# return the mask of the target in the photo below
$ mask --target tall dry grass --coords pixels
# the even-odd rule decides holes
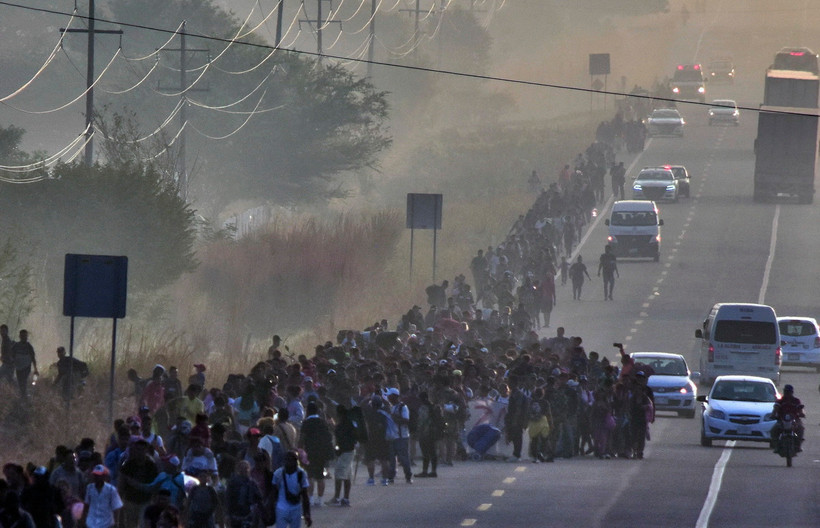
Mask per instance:
[[[184,384],[195,363],[206,363],[208,386],[221,386],[229,373],[245,373],[265,355],[272,334],[280,334],[292,352],[310,355],[315,345],[334,338],[339,329],[364,327],[386,317],[392,325],[414,304],[425,305],[424,288],[433,282],[433,232],[415,230],[412,276],[410,272],[410,232],[404,228],[404,210],[386,207],[379,209],[377,198],[360,207],[367,212],[339,214],[329,219],[306,216],[276,220],[262,232],[238,241],[216,241],[199,251],[200,268],[166,292],[170,306],[154,306],[118,323],[115,416],[123,417],[136,412],[132,386],[125,373],[131,367],[146,377],[156,363],[178,366]],[[6,447],[0,452],[4,461],[46,461],[57,444],[72,445],[87,435],[102,444],[111,430],[108,421],[108,381],[111,347],[111,321],[86,322],[76,344],[77,355],[92,366],[91,381],[68,414],[47,379],[40,383],[28,404],[20,404],[11,387],[0,386],[0,415],[4,419],[0,438]],[[435,282],[467,272],[469,261],[476,251],[502,242],[514,220],[532,204],[536,196],[527,192],[525,183],[531,166],[527,160],[519,160],[507,173],[463,174],[439,183],[438,191],[444,193],[443,229],[437,233]],[[559,167],[588,145],[598,116],[523,134],[519,147],[555,171],[542,171],[543,184],[553,181]],[[37,349],[41,356],[60,338],[48,336],[48,345]],[[458,149],[463,155],[478,153],[474,145]],[[151,311],[162,312],[161,323],[151,318]],[[503,148],[513,149],[516,141],[509,137]],[[460,192],[450,193],[448,186],[457,185]],[[46,364],[56,360],[47,351]]]

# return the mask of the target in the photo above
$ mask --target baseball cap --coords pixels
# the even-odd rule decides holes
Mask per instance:
[[[106,475],[110,472],[109,471],[105,466],[100,464],[101,465],[96,465],[92,471],[93,476],[94,475]]]
[[[33,471],[34,475],[42,476],[46,474],[47,473],[47,469],[43,466],[39,466]]]
[[[394,387],[390,387],[389,389],[388,387],[385,394],[388,396],[393,395],[395,395],[397,396],[401,394],[400,393],[398,389]]]

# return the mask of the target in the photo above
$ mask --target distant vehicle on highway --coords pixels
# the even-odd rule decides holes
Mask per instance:
[[[782,366],[796,366],[813,367],[820,373],[820,326],[815,318],[805,317],[782,316],[777,318],[781,336],[782,348]]]
[[[649,137],[666,136],[679,137],[683,137],[684,131],[685,121],[677,109],[671,108],[660,108],[653,111],[647,120],[647,133]]]
[[[678,202],[679,186],[678,181],[669,167],[644,167],[635,179],[632,187],[634,200],[651,200],[655,201],[666,200],[674,202]]]
[[[735,76],[735,69],[732,59],[727,57],[714,58],[710,62],[707,67],[709,74],[708,78],[709,78],[711,82],[724,83],[733,83]]]
[[[782,358],[781,342],[776,313],[771,306],[751,303],[715,303],[700,327],[695,330],[695,337],[701,340],[699,368],[702,383],[708,384],[721,375],[765,375],[775,383],[779,382]]]
[[[660,258],[661,228],[663,221],[659,216],[657,205],[653,201],[641,200],[621,200],[613,203],[610,216],[604,223],[608,228],[607,242],[616,256],[633,258],[642,257],[650,257],[657,263]]]
[[[770,431],[777,421],[772,418],[773,405],[779,397],[776,387],[770,379],[756,376],[718,376],[708,396],[698,396],[697,400],[703,403],[701,438],[701,446],[710,447],[713,440],[738,440],[764,442],[770,442]]]
[[[704,75],[702,66],[699,64],[682,64],[677,66],[671,82],[671,88],[674,95],[682,99],[696,100],[704,103],[706,99],[706,87],[705,89],[706,78]]]
[[[636,362],[649,366],[652,370],[647,382],[654,394],[654,405],[656,410],[676,412],[680,417],[695,418],[696,407],[697,387],[696,382],[699,377],[699,373],[690,371],[684,357],[679,354],[656,352],[637,352],[629,354]]]
[[[689,199],[690,195],[690,176],[686,168],[681,165],[664,165],[664,167],[668,168],[673,172],[674,176],[678,183],[679,196],[684,196]]]
[[[716,124],[731,124],[735,126],[739,126],[739,119],[740,113],[737,107],[737,103],[733,100],[729,99],[718,99],[713,101],[708,111],[709,121],[709,126]]]
[[[818,55],[808,48],[802,47],[783,47],[775,56],[774,61],[770,69],[781,70],[793,70],[810,72],[816,74],[820,73],[820,67],[818,67]]]

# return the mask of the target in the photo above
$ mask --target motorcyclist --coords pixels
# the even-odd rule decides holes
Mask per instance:
[[[772,417],[778,421],[771,430],[772,447],[777,449],[777,441],[783,429],[783,420],[786,415],[790,415],[793,421],[794,430],[798,436],[799,442],[797,452],[802,451],[801,446],[803,441],[804,429],[800,418],[805,416],[800,399],[794,396],[794,387],[788,383],[784,388],[782,397],[774,403]]]

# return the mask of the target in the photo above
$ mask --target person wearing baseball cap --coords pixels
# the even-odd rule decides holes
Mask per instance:
[[[92,482],[86,488],[84,503],[84,515],[87,528],[110,528],[115,525],[114,513],[123,507],[123,503],[115,486],[106,481],[110,472],[105,466],[100,464],[94,467],[92,471]]]

